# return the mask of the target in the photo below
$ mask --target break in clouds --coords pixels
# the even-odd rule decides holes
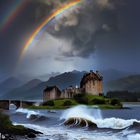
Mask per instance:
[[[83,57],[87,57],[93,54],[97,45],[97,40],[98,42],[99,37],[105,34],[113,34],[119,30],[118,28],[117,15],[116,11],[119,6],[122,6],[122,1],[118,0],[83,0],[80,4],[70,9],[63,13],[59,16],[54,19],[53,25],[46,29],[46,31],[56,38],[63,40],[65,40],[65,42],[69,42],[69,47],[71,47],[67,50],[65,50],[61,49],[61,54],[64,56],[71,57],[76,56]],[[64,1],[60,1],[40,0],[40,2],[48,6],[55,7],[55,8],[63,2]],[[42,12],[44,15],[44,10],[38,7],[37,11],[38,15],[37,17],[41,17]]]

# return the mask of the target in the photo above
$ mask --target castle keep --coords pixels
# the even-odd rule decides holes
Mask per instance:
[[[99,73],[98,71],[95,72],[91,71],[86,73],[85,73],[82,78],[80,83],[80,87],[76,86],[75,87],[71,86],[67,88],[62,91],[60,91],[60,89],[58,87],[54,86],[49,87],[47,86],[45,90],[44,88],[43,96],[43,100],[45,101],[55,99],[72,98],[76,94],[80,94],[84,93],[94,95],[102,95],[103,91],[102,90],[102,82],[103,78]]]
[[[84,93],[86,93],[94,95],[98,95],[102,94],[102,83],[103,77],[101,76],[100,75],[98,71],[97,70],[95,74],[93,71],[88,72],[90,73],[85,73],[85,74],[82,79],[80,83],[81,92]]]

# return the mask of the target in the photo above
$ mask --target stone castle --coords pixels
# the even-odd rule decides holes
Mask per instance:
[[[85,93],[93,95],[102,95],[103,91],[102,90],[102,82],[103,78],[99,73],[98,71],[95,72],[91,71],[86,73],[85,73],[82,78],[80,83],[80,87],[76,86],[75,87],[71,86],[67,88],[62,91],[56,86],[47,86],[45,90],[44,88],[43,95],[43,99],[44,101],[57,99],[70,98],[74,98],[72,97],[76,94],[80,94]]]

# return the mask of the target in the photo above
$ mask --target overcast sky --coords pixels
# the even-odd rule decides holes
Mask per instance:
[[[67,10],[53,20],[40,34],[34,41],[32,46],[27,50],[23,58],[19,61],[23,45],[27,40],[36,28],[51,12],[66,1],[62,0],[25,0],[21,0],[21,1],[27,1],[24,7],[19,12],[7,28],[3,30],[0,28],[0,77],[7,75],[22,75],[37,76],[54,72],[62,72],[74,70],[89,70],[91,69],[96,70],[113,69],[132,72],[132,73],[140,71],[140,9],[140,0],[84,0],[78,5]],[[17,4],[20,0],[1,0],[0,3],[0,25],[2,25],[2,21],[5,19],[10,8]]]

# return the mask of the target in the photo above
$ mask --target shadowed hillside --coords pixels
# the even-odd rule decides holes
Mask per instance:
[[[18,87],[22,85],[22,82],[16,78],[15,77],[11,77],[7,79],[0,83],[0,94],[1,96],[7,92],[11,91],[13,89]]]
[[[10,92],[9,92],[2,97],[5,99],[20,99],[18,98],[23,99],[42,99],[43,95],[43,91],[47,85],[48,86],[56,85],[61,89],[63,89],[71,85],[76,86],[77,84],[78,86],[82,77],[85,72],[73,71],[71,72],[66,72],[57,76],[53,77],[51,77],[48,81],[44,82],[40,82],[39,80],[39,83],[31,81],[24,85],[19,88],[15,89]],[[32,82],[35,83],[37,84],[33,86],[30,85],[33,85]]]
[[[6,93],[3,97],[5,98],[12,99],[10,98],[15,99],[19,99],[19,97],[23,98],[24,96],[27,97],[25,96],[30,96],[30,94],[28,94],[28,91],[33,88],[40,84],[41,82],[42,84],[42,81],[37,79],[34,79],[21,86],[12,90],[12,91]]]
[[[140,91],[140,75],[133,75],[131,76],[125,77],[118,80],[111,81],[106,83],[105,87],[107,91],[121,90],[136,91]]]

